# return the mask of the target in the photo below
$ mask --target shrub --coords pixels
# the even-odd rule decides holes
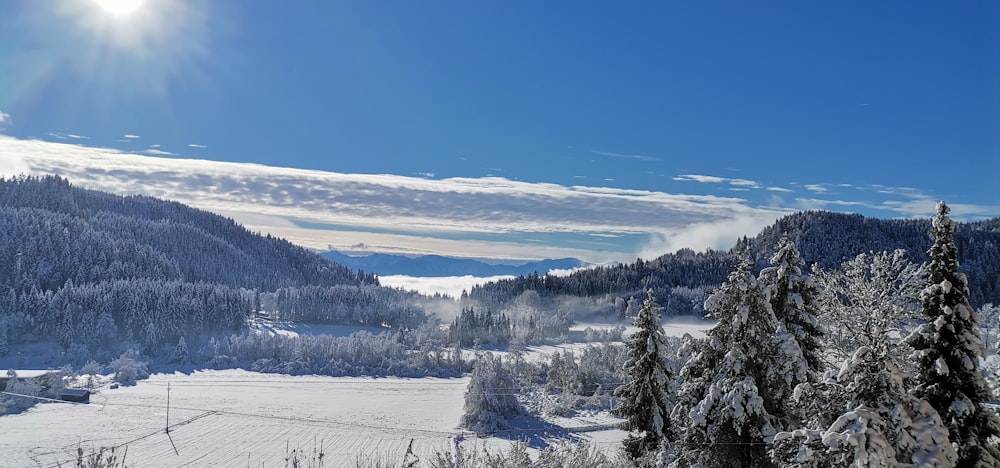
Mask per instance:
[[[114,360],[109,365],[115,372],[115,380],[124,385],[133,385],[138,380],[149,377],[148,365],[146,361],[142,360],[138,350],[130,349]]]

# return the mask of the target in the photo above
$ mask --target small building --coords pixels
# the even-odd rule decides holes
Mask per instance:
[[[59,399],[64,401],[80,403],[89,403],[90,390],[79,388],[64,388],[59,395]]]

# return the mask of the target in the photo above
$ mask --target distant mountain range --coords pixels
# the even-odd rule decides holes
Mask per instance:
[[[418,277],[475,276],[484,277],[506,275],[520,276],[536,273],[543,275],[554,269],[570,269],[591,266],[580,260],[572,258],[549,259],[516,265],[492,264],[477,260],[431,255],[412,257],[388,254],[373,254],[365,256],[350,256],[337,251],[329,251],[321,254],[326,258],[334,261],[356,271],[361,270],[383,276],[392,275],[404,275]]]

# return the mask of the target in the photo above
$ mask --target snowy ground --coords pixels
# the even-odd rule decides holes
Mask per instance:
[[[286,321],[254,320],[249,323],[251,328],[261,333],[286,336],[313,335],[328,335],[340,337],[346,337],[358,331],[365,331],[375,335],[386,332],[393,332],[384,328],[371,327],[354,325],[320,324],[315,324]]]
[[[455,429],[461,417],[463,398],[468,379],[424,379],[300,376],[263,374],[240,370],[156,374],[134,386],[115,389],[103,388],[86,404],[50,403],[38,405],[25,413],[0,418],[0,466],[51,467],[74,460],[76,447],[91,448],[127,445],[127,461],[138,466],[283,466],[289,448],[310,453],[315,447],[324,453],[324,466],[354,466],[357,460],[377,456],[400,460],[412,441],[413,452],[424,461],[437,452],[452,451],[457,437],[464,446],[498,449],[509,445],[511,440],[525,439],[537,443],[544,438],[557,437],[591,440],[595,446],[614,449],[625,433],[617,430],[599,430],[615,421],[602,413],[548,421],[535,420],[529,417],[517,422],[522,429],[498,438],[480,439],[474,434]],[[170,389],[169,436],[164,430],[167,424],[167,385]],[[562,434],[557,424],[569,430]]]
[[[706,320],[693,316],[678,316],[676,317],[671,317],[663,321],[662,325],[667,336],[681,337],[686,333],[691,335],[696,338],[701,338],[705,336],[705,332],[715,326],[716,321],[712,320]],[[577,323],[570,328],[570,332],[584,332],[588,327],[597,330],[603,330],[613,328],[615,324],[599,323]],[[633,333],[638,328],[628,325],[625,331],[626,335]]]
[[[320,448],[324,454],[324,466],[354,466],[359,458],[379,456],[399,461],[412,441],[413,453],[425,460],[436,452],[453,451],[457,438],[464,447],[489,447],[492,451],[508,446],[512,440],[526,440],[536,448],[550,439],[586,440],[608,453],[615,451],[625,433],[608,427],[616,421],[604,411],[567,418],[525,416],[514,423],[519,430],[486,439],[455,429],[459,423],[468,378],[448,379],[428,378],[418,379],[351,377],[293,376],[233,370],[154,375],[134,386],[111,389],[105,386],[85,405],[52,402],[38,405],[23,414],[0,417],[0,466],[52,467],[73,461],[77,447],[86,449],[127,445],[127,461],[138,466],[284,466],[289,448],[309,452]],[[663,326],[669,335],[700,334],[713,323],[684,319],[667,321]],[[285,324],[266,331],[285,334],[349,333],[353,327],[336,327],[330,330]],[[532,347],[529,352],[539,358],[557,350],[579,349],[588,343],[572,343],[563,345]],[[168,382],[170,390],[169,435],[165,432]],[[574,329],[611,327],[606,324],[582,324]]]
[[[340,378],[262,374],[239,370],[196,372],[192,374],[157,374],[135,386],[100,390],[87,405],[44,403],[23,414],[0,418],[0,466],[50,466],[73,459],[77,445],[87,448],[128,444],[128,460],[140,466],[283,466],[287,447],[309,451],[322,447],[325,466],[353,466],[357,457],[376,453],[401,457],[412,439],[415,454],[424,456],[451,449],[461,411],[467,379]],[[168,382],[170,386],[170,434],[165,433]]]

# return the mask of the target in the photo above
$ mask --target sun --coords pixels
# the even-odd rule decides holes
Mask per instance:
[[[144,0],[93,0],[99,7],[107,13],[115,17],[121,18],[129,16],[140,8],[144,2]]]

